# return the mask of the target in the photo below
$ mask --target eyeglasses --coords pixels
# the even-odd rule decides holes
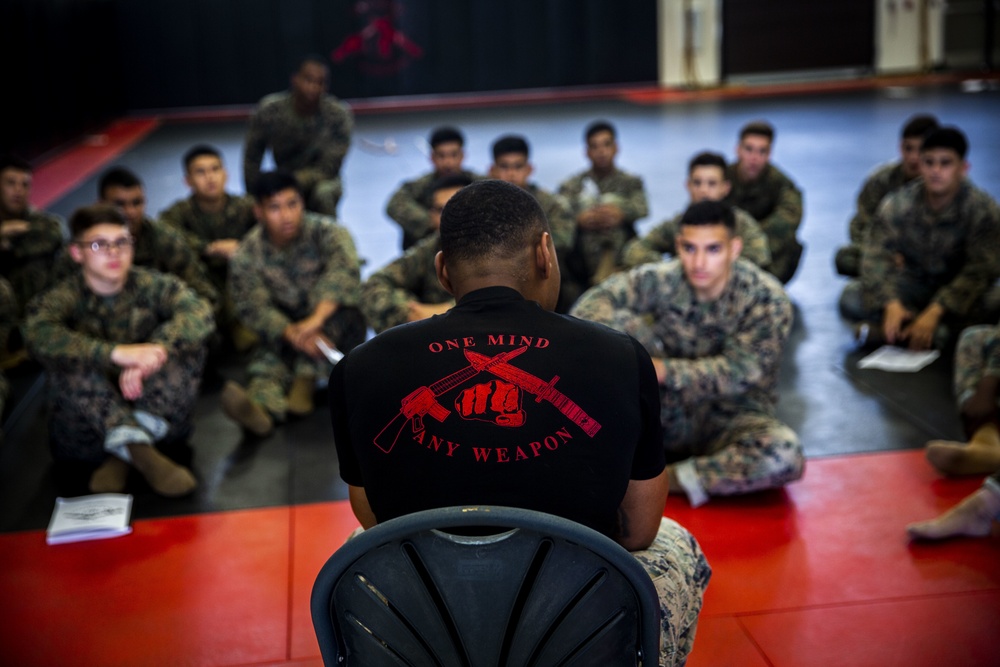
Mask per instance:
[[[77,246],[88,248],[95,254],[105,255],[109,254],[112,249],[120,253],[132,248],[134,244],[132,237],[126,236],[110,241],[104,239],[100,239],[93,241],[89,244],[84,242],[76,242]]]

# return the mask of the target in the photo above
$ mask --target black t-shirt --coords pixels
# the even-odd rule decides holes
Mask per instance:
[[[632,337],[597,324],[548,312],[510,288],[491,287],[468,294],[447,314],[390,329],[352,351],[335,368],[330,381],[331,411],[341,476],[348,485],[363,487],[378,522],[428,508],[467,504],[495,504],[533,509],[567,517],[613,537],[617,511],[630,480],[653,479],[665,468],[659,417],[659,392],[652,363],[646,351]]]

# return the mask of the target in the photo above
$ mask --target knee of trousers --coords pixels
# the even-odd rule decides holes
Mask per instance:
[[[838,304],[840,312],[846,318],[857,321],[860,320],[872,319],[864,306],[861,284],[859,280],[850,280],[844,288],[839,299]]]
[[[764,469],[764,473],[778,485],[800,479],[804,473],[805,463],[804,451],[800,440],[795,432],[787,425],[781,424],[771,429],[765,438],[763,447],[765,454],[761,460],[761,464]]]

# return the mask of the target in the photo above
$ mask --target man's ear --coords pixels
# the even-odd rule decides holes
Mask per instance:
[[[447,268],[445,264],[442,251],[438,251],[435,256],[434,261],[436,274],[440,283],[445,290],[454,296],[454,292],[452,287]]]
[[[68,244],[68,250],[70,255],[74,262],[79,263],[83,263],[83,248],[79,246],[74,243]]]
[[[738,236],[734,236],[731,241],[730,248],[731,261],[735,261],[739,257],[742,252],[743,248],[743,241],[742,237]]]
[[[555,252],[554,243],[549,232],[543,232],[534,249],[536,268],[542,277],[547,278],[552,274],[554,264],[558,261]]]
[[[731,190],[732,184],[728,179],[723,181],[722,186],[723,189],[722,196],[723,199],[728,196]]]

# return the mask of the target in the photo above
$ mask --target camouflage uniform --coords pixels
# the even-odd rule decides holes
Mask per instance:
[[[247,370],[251,379],[248,389],[249,397],[279,419],[284,419],[287,411],[287,392],[294,378],[302,376],[320,377],[330,374],[327,361],[317,361],[295,350],[284,341],[283,334],[286,327],[309,316],[320,301],[331,300],[339,305],[336,313],[326,321],[322,331],[344,353],[364,340],[366,332],[365,320],[358,309],[360,301],[360,263],[350,233],[331,218],[305,212],[299,237],[284,248],[277,248],[267,240],[263,226],[258,225],[246,236],[230,264],[230,295],[241,321],[262,340]]]
[[[768,238],[771,260],[768,270],[783,283],[787,283],[796,271],[803,249],[796,236],[803,214],[802,194],[791,179],[770,163],[759,178],[751,182],[741,182],[737,175],[736,163],[727,167],[727,178],[732,184],[731,191],[724,201],[728,204],[743,209],[756,219]]]
[[[188,244],[183,234],[170,226],[144,218],[137,232],[131,229],[134,241],[132,266],[149,268],[178,277],[215,308],[219,308],[220,296],[210,280],[205,266]],[[56,272],[60,279],[79,273],[79,267],[69,254],[68,250],[64,249],[57,261]]]
[[[525,189],[537,199],[548,221],[561,270],[561,279],[559,299],[555,311],[561,313],[566,313],[578,297],[589,285],[577,281],[568,263],[576,241],[576,224],[563,199],[530,182]]]
[[[439,237],[435,234],[420,241],[395,260],[372,274],[362,286],[361,295],[361,309],[368,324],[378,333],[408,321],[408,304],[413,301],[431,304],[454,303],[453,296],[439,283],[434,263],[435,256],[440,249]]]
[[[987,376],[1000,377],[1000,324],[996,325],[982,325],[970,327],[962,331],[957,348],[954,369],[954,390],[958,406],[960,409],[974,393],[981,379]]]
[[[350,145],[353,125],[353,114],[347,106],[332,96],[324,96],[315,115],[303,118],[295,111],[292,92],[285,91],[265,96],[251,114],[244,144],[244,178],[247,191],[251,192],[260,172],[260,166],[266,149],[270,148],[277,167],[293,173],[306,194],[306,203],[309,209],[333,216],[342,194],[340,171]]]
[[[0,248],[0,275],[9,281],[13,289],[19,307],[18,316],[22,320],[29,300],[56,282],[52,265],[64,241],[62,222],[58,216],[36,209],[28,208],[23,214],[6,216],[3,220],[21,219],[29,223],[29,229],[24,233],[10,238],[10,248]]]
[[[624,219],[619,227],[609,230],[577,230],[575,247],[572,257],[567,260],[577,280],[585,285],[597,284],[607,272],[621,266],[621,253],[626,242],[636,236],[634,223],[648,214],[648,204],[642,178],[614,168],[610,174],[599,180],[590,169],[566,180],[559,185],[558,193],[565,201],[574,222],[582,212],[602,203],[617,205],[624,212]]]
[[[924,184],[919,180],[891,194],[884,199],[873,222],[863,256],[860,281],[852,281],[845,289],[840,303],[845,315],[858,320],[881,321],[885,306],[897,297],[907,308],[919,312],[935,301],[946,309],[937,345],[966,324],[992,322],[999,318],[1000,288],[994,285],[1000,273],[997,250],[1000,246],[1000,209],[990,196],[967,181],[963,183],[952,202],[941,211],[931,211],[927,205]]]
[[[13,289],[6,279],[0,278],[0,357],[5,357],[9,349],[10,337],[18,325],[18,307]],[[0,420],[2,420],[6,399],[9,395],[9,384],[1,369],[0,372]]]
[[[219,324],[229,327],[235,323],[235,313],[231,302],[227,297],[228,260],[222,257],[205,255],[205,249],[211,242],[224,239],[242,239],[257,222],[254,212],[254,200],[250,197],[243,197],[226,194],[224,208],[218,213],[203,212],[194,197],[179,200],[160,214],[160,222],[168,225],[182,233],[195,254],[202,260],[207,270],[207,274],[221,301]]]
[[[673,520],[663,517],[657,534],[649,548],[632,553],[652,579],[660,602],[661,628],[659,666],[684,665],[692,649],[703,599],[702,595],[711,577],[711,569],[696,539],[685,529]]]
[[[144,436],[148,440],[185,438],[190,429],[189,416],[197,397],[205,354],[205,341],[214,329],[211,307],[175,276],[133,267],[121,292],[112,297],[97,296],[87,287],[81,272],[64,280],[31,303],[25,326],[25,337],[32,355],[42,364],[48,375],[51,404],[49,434],[54,458],[99,462],[114,448],[109,440],[115,430],[150,431],[142,412],[166,421],[168,432]],[[132,403],[121,397],[118,381],[120,368],[110,360],[112,351],[118,344],[158,343],[167,347],[168,359],[162,368],[144,381],[143,396]]]
[[[860,275],[861,258],[866,236],[871,225],[879,204],[886,195],[900,188],[911,180],[905,177],[901,162],[894,162],[877,168],[866,180],[857,198],[857,209],[849,224],[850,245],[839,248],[835,258],[835,264],[839,274],[855,278]]]
[[[666,220],[650,230],[644,237],[630,240],[623,251],[623,260],[626,267],[630,268],[646,263],[662,261],[664,254],[676,255],[675,240],[683,214],[679,214],[672,219]],[[742,257],[766,270],[771,260],[768,239],[754,218],[740,208],[734,208],[735,224],[735,235],[743,240]]]
[[[386,214],[403,229],[402,250],[410,248],[420,240],[434,233],[431,224],[429,209],[431,208],[433,192],[431,187],[441,176],[434,171],[411,181],[405,181],[391,196],[386,207]],[[463,169],[461,175],[472,180],[480,180],[485,177]]]
[[[640,341],[654,358],[663,358],[668,373],[662,389],[661,417],[668,460],[685,462],[674,468],[693,505],[704,501],[704,494],[729,495],[780,486],[801,477],[804,465],[803,450],[795,432],[775,418],[778,373],[783,346],[791,326],[793,308],[777,281],[745,260],[735,261],[730,282],[718,300],[708,303],[698,303],[678,260],[641,266],[613,277],[583,295],[571,313],[627,332]]]

